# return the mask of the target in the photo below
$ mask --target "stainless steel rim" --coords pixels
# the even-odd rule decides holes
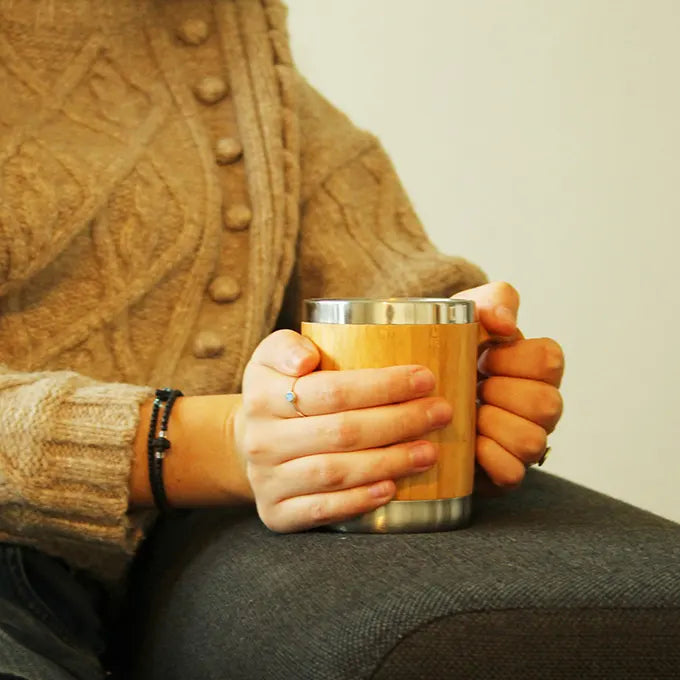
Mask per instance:
[[[343,324],[462,324],[474,322],[475,308],[474,301],[444,298],[395,298],[373,299],[368,298],[324,299],[305,299],[303,314],[303,321],[316,323]]]
[[[462,528],[468,525],[471,513],[471,496],[448,499],[409,501],[392,501],[374,511],[343,522],[327,525],[330,530],[351,533],[413,533],[443,531]]]

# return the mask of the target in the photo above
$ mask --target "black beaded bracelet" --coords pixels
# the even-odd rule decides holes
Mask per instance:
[[[182,391],[169,388],[158,389],[153,403],[147,442],[149,481],[155,504],[159,510],[166,512],[171,509],[168,502],[163,481],[163,461],[172,444],[167,437],[168,424],[172,409],[177,398],[183,396]],[[162,404],[165,404],[162,415],[160,431],[156,434],[160,409]]]

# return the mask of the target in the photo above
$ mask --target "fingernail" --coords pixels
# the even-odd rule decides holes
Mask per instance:
[[[451,420],[452,414],[451,406],[445,401],[440,400],[433,403],[427,411],[428,417],[432,426],[435,427],[441,426],[446,424]]]
[[[433,444],[428,442],[419,442],[412,447],[410,451],[411,460],[414,466],[420,468],[425,468],[430,467],[437,460],[437,453]]]
[[[392,495],[392,483],[385,481],[374,484],[369,489],[369,494],[375,498],[383,498],[388,497]]]
[[[509,307],[501,305],[495,308],[495,314],[497,318],[501,321],[505,323],[511,324],[514,326],[516,322],[516,317],[513,311]]]
[[[414,392],[421,394],[431,391],[435,385],[435,380],[431,370],[424,368],[417,368],[411,375],[411,385]]]

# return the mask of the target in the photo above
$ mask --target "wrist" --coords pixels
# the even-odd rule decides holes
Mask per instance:
[[[242,395],[226,395],[228,400],[223,416],[222,439],[227,445],[226,457],[228,461],[227,468],[227,475],[228,481],[227,486],[229,494],[237,496],[243,502],[254,503],[254,494],[247,476],[246,462],[241,441],[243,408],[242,407]]]
[[[211,395],[179,398],[174,406],[168,428],[167,437],[172,444],[163,462],[163,480],[169,503],[174,507],[202,507],[214,505],[228,505],[251,502],[253,497],[242,460],[237,451],[234,436],[234,415],[241,401],[240,395]],[[147,506],[153,503],[148,481],[148,469],[146,445],[151,407],[150,401],[142,405],[140,412],[140,424],[135,442],[135,452],[130,481],[130,504]]]

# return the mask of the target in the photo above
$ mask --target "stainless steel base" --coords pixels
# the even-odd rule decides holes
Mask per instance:
[[[449,499],[412,501],[392,501],[372,512],[341,522],[328,525],[330,530],[353,533],[406,533],[442,531],[462,528],[469,523],[471,511],[471,496]]]

